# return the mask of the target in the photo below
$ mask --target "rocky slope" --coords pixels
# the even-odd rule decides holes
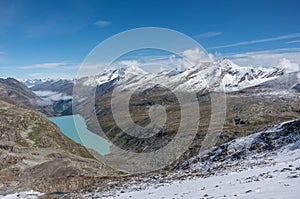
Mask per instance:
[[[15,79],[11,78],[4,79],[0,78],[0,92],[1,94],[9,97],[17,101],[19,101],[28,106],[33,106],[31,105],[35,103],[37,104],[41,102],[42,101],[40,97],[34,94],[31,90],[21,83]]]
[[[17,80],[12,78],[2,79],[0,77],[0,94],[4,95],[24,104],[25,105],[30,108],[44,114],[48,116],[52,116],[69,115],[72,113],[72,104],[71,106],[72,101],[72,97],[70,96],[72,92],[72,87],[73,85],[71,81],[71,88],[67,89],[70,85],[68,80],[60,80],[63,82],[56,82],[52,80],[44,81],[40,80],[32,81],[27,80],[27,81],[22,83]],[[43,86],[45,84],[49,86],[50,90],[46,90],[38,91],[35,90],[34,84]],[[64,92],[68,92],[68,94],[62,94],[59,92],[54,91],[57,87]],[[24,85],[30,86],[28,87]]]
[[[172,171],[161,172],[160,174],[150,174],[136,175],[120,178],[103,180],[76,192],[59,197],[62,198],[91,198],[95,197],[112,198],[156,198],[159,196],[178,198],[197,197],[210,198],[239,197],[244,198],[263,197],[282,198],[285,196],[291,196],[288,198],[296,198],[299,193],[297,185],[299,185],[300,171],[299,150],[300,152],[300,119],[282,123],[274,126],[264,131],[245,137],[236,139],[206,151],[188,160]]]
[[[160,129],[150,129],[148,133],[154,131],[159,132],[154,136],[144,139],[133,139],[120,129],[115,122],[111,108],[111,97],[113,88],[118,84],[110,84],[107,81],[106,87],[96,94],[95,101],[88,102],[95,104],[95,110],[99,121],[93,121],[89,114],[83,106],[83,114],[91,131],[103,136],[96,125],[99,122],[106,136],[116,145],[121,148],[137,152],[141,152],[146,148],[150,151],[154,151],[167,144],[176,134],[180,121],[180,105],[174,95],[170,90],[158,86],[144,90],[139,90],[134,93],[130,100],[129,105],[130,114],[119,112],[120,115],[131,117],[134,122],[141,126],[145,126],[150,123],[149,106],[160,105],[167,107],[166,112],[167,116],[166,125]],[[219,145],[236,138],[246,136],[263,130],[267,127],[288,120],[295,119],[300,117],[300,97],[299,93],[289,88],[300,80],[291,76],[298,77],[297,72],[294,75],[290,74],[281,76],[283,80],[277,79],[283,82],[285,78],[290,79],[286,83],[282,83],[282,89],[272,88],[266,93],[266,86],[258,86],[249,88],[234,92],[230,92],[226,94],[226,114],[224,127],[221,131],[215,132],[219,137],[216,144]],[[185,160],[198,154],[203,145],[203,141],[207,133],[212,112],[211,105],[211,94],[204,94],[199,91],[198,95],[200,114],[199,128],[193,142],[187,151],[167,169],[174,167]],[[125,165],[124,170],[130,169],[134,165]],[[270,85],[278,85],[275,78]],[[269,95],[270,91],[275,92],[276,90],[277,94]],[[114,159],[113,154],[110,154],[111,158]],[[267,80],[264,85],[269,84]],[[287,96],[286,92],[290,93]],[[128,124],[129,129],[131,124]]]
[[[255,190],[263,190],[266,197],[272,196],[272,192],[262,185],[273,184],[280,195],[274,196],[276,198],[282,198],[283,196],[279,190],[284,190],[288,183],[294,184],[300,176],[300,164],[299,160],[300,140],[300,119],[282,123],[274,126],[264,131],[245,137],[236,139],[206,151],[188,160],[172,171],[163,172],[159,174],[145,174],[113,179],[108,179],[98,182],[79,191],[62,196],[61,198],[67,198],[71,197],[82,198],[92,197],[115,198],[154,198],[160,196],[180,198],[201,196],[205,198],[242,197],[255,197]],[[295,197],[299,192],[297,186],[295,185],[288,188],[291,198]],[[278,186],[281,182],[284,184]],[[186,187],[182,190],[180,187]],[[271,178],[272,182],[268,182]]]
[[[0,166],[0,194],[3,194],[32,189],[43,192],[66,192],[80,188],[96,181],[98,177],[116,174],[113,170],[93,157],[87,149],[69,139],[62,134],[57,127],[46,118],[34,111],[29,109],[25,106],[5,96],[0,95],[0,157],[1,161]]]
[[[27,87],[23,84],[17,80],[13,78],[8,78],[4,79],[0,78],[0,94],[4,96],[6,96],[14,100],[23,104],[32,109],[49,116],[53,115],[53,113],[51,105],[45,101],[33,92]]]

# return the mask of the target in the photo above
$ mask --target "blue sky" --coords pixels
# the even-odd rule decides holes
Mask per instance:
[[[182,1],[170,0],[155,1],[149,0],[140,1],[136,0],[121,1],[109,0],[105,1],[49,0],[40,1],[34,0],[0,0],[0,77],[32,78],[55,77],[62,77],[69,78],[75,75],[78,67],[91,50],[98,44],[109,37],[126,30],[143,27],[158,27],[169,28],[184,33],[197,41],[210,53],[217,59],[221,57],[228,57],[242,65],[275,65],[285,58],[296,64],[300,64],[300,22],[299,1],[253,0],[204,1],[198,0],[193,1],[189,0]]]

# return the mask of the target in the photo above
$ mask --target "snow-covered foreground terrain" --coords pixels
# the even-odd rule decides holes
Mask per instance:
[[[94,187],[94,191],[90,192],[86,189],[80,192],[69,195],[82,198],[106,198],[151,198],[155,199],[160,198],[252,198],[285,198],[290,199],[295,198],[299,198],[300,192],[300,119],[286,122],[274,126],[264,131],[241,138],[236,139],[217,147],[204,152],[186,161],[173,172],[166,175],[148,176],[134,177],[130,179],[121,180],[121,185],[116,187],[105,190],[95,183]],[[116,182],[112,181],[108,184],[116,184]]]
[[[298,142],[298,148],[291,150],[290,146],[276,155],[274,155],[268,158],[273,159],[274,163],[273,165],[261,166],[256,166],[240,172],[230,172],[223,175],[216,175],[205,178],[195,178],[178,181],[158,187],[153,186],[141,191],[122,193],[118,193],[117,197],[108,197],[111,198],[138,198],[136,199],[145,198],[161,199],[176,198],[247,198],[251,199],[256,198],[278,198],[295,199],[299,198],[300,194],[300,151],[299,147],[300,142]]]
[[[40,196],[45,195],[42,193],[31,190],[30,191],[26,191],[17,193],[11,194],[5,196],[1,196],[0,194],[0,198],[3,199],[14,199],[18,198],[27,199],[34,199],[39,197]]]

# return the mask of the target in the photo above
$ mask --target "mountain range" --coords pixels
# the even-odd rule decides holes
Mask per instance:
[[[222,90],[222,86],[226,92],[237,91],[260,84],[267,81],[281,76],[287,73],[285,68],[273,67],[275,68],[253,67],[246,67],[238,66],[228,59],[223,59],[210,64],[197,65],[184,71],[170,70],[162,71],[158,73],[150,73],[143,70],[137,66],[130,66],[112,70],[108,70],[94,76],[80,78],[76,81],[82,82],[86,85],[93,86],[100,86],[109,82],[119,83],[124,89],[138,85],[144,88],[148,84],[155,82],[157,84],[168,82],[170,87],[173,88],[193,90],[197,92],[208,89],[212,91],[217,91]],[[74,80],[41,80],[24,80],[23,83],[29,86],[32,91],[51,91],[59,93],[66,96],[70,96],[72,93],[72,85],[74,84]]]
[[[300,117],[298,94],[299,72],[290,73],[283,67],[266,68],[262,67],[245,67],[239,66],[227,59],[222,59],[216,62],[197,65],[184,71],[169,70],[156,73],[149,73],[136,66],[131,66],[108,70],[94,76],[80,78],[73,80],[52,80],[44,81],[30,87],[31,90],[40,96],[44,100],[52,103],[53,115],[63,115],[72,114],[72,104],[70,99],[65,97],[70,96],[75,83],[87,88],[92,87],[96,88],[95,101],[91,98],[83,97],[80,101],[80,112],[87,122],[88,130],[108,139],[121,148],[129,148],[134,151],[142,149],[155,150],[166,144],[173,137],[180,122],[180,106],[176,98],[171,92],[178,91],[184,95],[190,92],[195,92],[200,103],[200,125],[190,150],[183,154],[173,166],[199,153],[204,138],[208,130],[212,112],[211,105],[211,93],[226,92],[226,98],[226,115],[223,128],[219,133],[219,138],[216,144],[221,144],[236,138],[246,136],[254,132],[263,130],[268,126],[291,119],[295,119]],[[165,125],[169,128],[157,129],[150,129],[144,133],[149,134],[153,131],[158,132],[162,135],[159,143],[154,136],[142,141],[126,135],[115,123],[111,108],[111,95],[115,88],[126,91],[132,89],[136,90],[129,103],[130,116],[137,125],[144,126],[150,123],[151,119],[147,110],[149,104],[168,105],[167,115],[169,119]],[[88,104],[94,104],[98,122],[90,114]],[[121,170],[129,172],[131,165],[127,165]],[[98,129],[99,122],[104,132]],[[132,124],[128,123],[127,128],[132,128]],[[118,113],[124,116],[127,113]],[[45,95],[48,93],[53,95]]]
[[[255,86],[268,81],[287,74],[286,69],[277,67],[272,68],[258,67],[243,67],[237,65],[228,59],[223,59],[206,65],[197,65],[184,71],[171,70],[167,70],[156,73],[150,73],[143,70],[137,66],[130,66],[108,70],[94,76],[78,78],[73,80],[64,80],[60,79],[56,80],[45,79],[27,80],[23,80],[22,83],[28,86],[33,93],[41,98],[42,102],[40,101],[36,102],[34,97],[29,98],[32,104],[45,106],[51,106],[51,110],[44,111],[54,115],[67,115],[72,114],[71,105],[73,86],[75,82],[88,86],[96,87],[98,92],[105,92],[116,87],[123,89],[138,88],[145,89],[159,85],[163,85],[172,90],[177,90],[192,91],[197,93],[218,92],[232,92]]]
[[[211,107],[213,94],[226,93],[224,126],[221,130],[216,132],[215,148],[208,152],[211,156],[224,160],[226,164],[231,157],[242,158],[236,150],[233,155],[226,150],[230,147],[236,149],[236,143],[245,136],[250,136],[247,141],[255,135],[262,138],[260,143],[251,142],[251,147],[257,150],[268,150],[273,143],[268,142],[271,138],[279,143],[283,140],[293,143],[297,141],[300,112],[300,102],[299,98],[300,88],[300,77],[299,72],[290,72],[284,68],[244,67],[238,66],[226,58],[212,63],[195,66],[184,71],[171,70],[154,73],[147,72],[136,66],[131,66],[108,70],[94,76],[78,78],[73,80],[25,80],[21,83],[14,78],[0,79],[0,93],[1,125],[0,154],[6,161],[0,165],[1,181],[6,183],[0,189],[1,194],[23,191],[29,188],[45,193],[74,191],[91,184],[96,183],[83,191],[89,190],[94,193],[97,189],[95,186],[101,187],[103,182],[113,183],[115,179],[121,183],[123,178],[108,177],[103,180],[102,176],[117,176],[121,174],[132,174],[131,168],[138,166],[138,163],[125,165],[113,154],[106,155],[121,166],[121,173],[90,156],[91,152],[64,136],[54,124],[47,120],[46,116],[62,116],[72,114],[72,94],[75,83],[87,88],[96,87],[95,99],[81,98],[80,103],[88,129],[95,133],[105,137],[119,147],[137,152],[156,150],[165,145],[172,139],[177,131],[180,121],[180,105],[172,92],[176,91],[187,94],[194,91],[199,102],[200,117],[198,131],[187,151],[166,167],[149,175],[154,176],[161,171],[163,175],[171,171],[175,171],[183,178],[182,172],[186,171],[200,175],[200,168],[206,168],[198,161],[204,161],[206,155],[200,155],[205,144],[204,142],[212,115]],[[115,88],[125,91],[132,89],[136,90],[129,102],[130,116],[135,123],[141,126],[145,126],[151,122],[149,107],[157,104],[166,106],[167,121],[163,129],[154,127],[144,132],[146,134],[157,133],[156,135],[143,140],[133,139],[122,131],[115,122],[110,105],[112,94]],[[268,127],[293,119],[288,125],[284,125],[283,134],[268,134]],[[95,108],[96,120],[95,122],[86,107],[92,103]],[[208,161],[203,164],[216,166],[223,161]],[[241,148],[241,154],[249,155],[249,148]],[[104,132],[100,132],[95,123],[100,123]],[[295,133],[295,139],[291,141],[289,133]],[[127,154],[119,154],[125,158]],[[112,146],[111,151],[117,150]],[[167,179],[172,176],[167,175]]]

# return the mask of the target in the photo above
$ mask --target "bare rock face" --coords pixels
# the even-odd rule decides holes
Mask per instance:
[[[0,183],[0,195],[20,191],[32,189],[42,192],[67,192],[78,189],[91,183],[102,176],[113,175],[117,174],[114,170],[94,158],[87,149],[64,136],[60,131],[57,126],[36,112],[29,109],[23,105],[19,104],[8,98],[0,96]]]

